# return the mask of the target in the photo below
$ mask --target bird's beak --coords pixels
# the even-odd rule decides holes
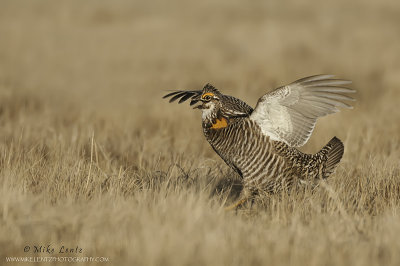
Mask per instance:
[[[197,96],[192,98],[191,103],[190,101],[190,105],[193,105],[199,102],[199,101],[202,103],[196,106],[192,108],[195,109],[203,109],[203,102],[201,100],[201,95],[199,95]]]

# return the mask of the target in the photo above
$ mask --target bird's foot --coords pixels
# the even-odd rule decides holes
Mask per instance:
[[[225,211],[235,210],[241,206],[241,205],[247,201],[247,198],[242,198],[244,199],[241,199],[233,204],[229,206],[224,208]]]

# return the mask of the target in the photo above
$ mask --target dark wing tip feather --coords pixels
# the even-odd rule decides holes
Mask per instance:
[[[188,93],[186,92],[183,92],[179,93],[172,97],[169,101],[171,103],[184,96]]]
[[[167,94],[162,97],[163,99],[166,98],[167,98],[183,91],[174,91],[172,92]]]
[[[200,101],[198,100],[196,100],[192,99],[190,103],[190,107],[191,106],[197,103],[198,102]]]
[[[195,93],[189,92],[191,93],[186,93],[179,101],[178,103],[180,104],[180,103],[184,102],[195,95]]]
[[[181,91],[177,90],[179,91],[174,91],[170,93],[169,93],[162,97],[164,99],[169,97],[173,97],[168,101],[171,103],[175,101],[180,98],[179,102],[178,102],[179,104],[191,98],[192,98],[192,100],[190,104],[192,105],[198,101],[194,100],[193,99],[193,98],[201,94],[202,92],[201,90],[195,91]]]

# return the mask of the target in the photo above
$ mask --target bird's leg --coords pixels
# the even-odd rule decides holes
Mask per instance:
[[[241,192],[239,198],[239,200],[233,204],[225,208],[226,211],[235,210],[236,210],[250,199],[254,198],[252,197],[254,193],[249,188],[245,187],[244,187]]]
[[[244,198],[243,198],[239,200],[233,204],[227,207],[225,207],[225,211],[235,210],[240,207],[243,203],[244,203],[249,199],[246,197]]]
[[[250,209],[252,209],[255,201],[254,197],[252,197],[251,200],[251,204]]]

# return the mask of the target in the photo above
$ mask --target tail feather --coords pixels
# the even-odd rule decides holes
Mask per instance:
[[[328,143],[320,152],[326,156],[325,166],[323,170],[323,175],[325,179],[327,177],[334,172],[343,155],[344,151],[344,146],[342,142],[336,137],[333,137]]]

